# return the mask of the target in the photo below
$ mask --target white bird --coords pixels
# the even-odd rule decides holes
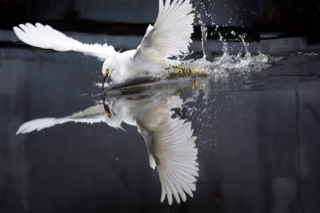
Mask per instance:
[[[17,134],[21,133],[25,133],[50,127],[67,122],[83,122],[88,123],[105,122],[109,125],[117,128],[121,127],[121,123],[124,122],[130,125],[137,126],[145,141],[149,155],[149,161],[150,165],[153,169],[157,168],[161,184],[161,202],[163,202],[166,196],[170,205],[173,203],[173,196],[179,204],[181,200],[185,202],[187,198],[186,193],[193,197],[192,191],[196,190],[195,182],[198,175],[197,150],[195,143],[196,138],[193,134],[191,127],[191,123],[177,118],[172,118],[173,113],[172,108],[181,108],[183,103],[179,96],[154,95],[149,97],[139,98],[118,98],[109,103],[107,107],[101,104],[94,106],[82,111],[63,118],[45,118],[33,120],[25,123],[18,129]],[[106,109],[109,113],[104,113]]]
[[[193,9],[192,5],[189,0],[173,0],[170,5],[170,0],[167,0],[164,4],[163,0],[159,0],[159,9],[157,18],[154,26],[149,25],[140,45],[136,49],[123,52],[124,53],[117,53],[112,46],[96,44],[92,45],[84,44],[78,41],[68,37],[64,34],[52,28],[48,25],[44,26],[38,23],[35,26],[28,23],[24,25],[20,23],[19,27],[13,27],[14,31],[20,40],[32,46],[60,51],[74,51],[92,55],[105,59],[102,69],[102,73],[105,81],[117,83],[121,83],[135,76],[143,74],[158,74],[166,68],[172,65],[178,65],[180,62],[176,60],[169,60],[168,58],[174,56],[178,56],[184,53],[188,53],[188,49],[189,45],[192,41],[190,37],[193,30],[194,13],[192,13]]]

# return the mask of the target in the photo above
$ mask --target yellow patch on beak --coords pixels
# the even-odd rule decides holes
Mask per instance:
[[[111,112],[109,106],[103,102],[103,103],[105,114],[107,114],[110,119],[111,117]]]
[[[103,76],[105,76],[109,73],[109,69],[105,69],[107,70],[103,73]]]
[[[104,112],[108,115],[109,118],[111,118],[111,113],[107,111]]]

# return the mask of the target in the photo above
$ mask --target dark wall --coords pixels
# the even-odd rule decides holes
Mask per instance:
[[[142,23],[153,23],[157,17],[158,4],[158,0],[108,0],[104,1],[100,0],[71,0],[63,1],[41,0],[0,0],[0,23],[16,20],[22,22],[37,20],[70,20],[87,19],[102,22],[108,21],[113,22]],[[213,0],[209,1],[191,0],[194,6],[202,19],[208,24],[216,24],[220,25],[253,27],[268,30],[295,29],[306,28],[319,29],[320,19],[320,2],[315,0],[229,0],[221,1]],[[207,17],[206,13],[210,15],[212,17]]]

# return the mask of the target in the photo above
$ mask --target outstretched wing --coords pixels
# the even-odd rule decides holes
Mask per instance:
[[[71,38],[47,25],[45,26],[39,23],[36,23],[35,26],[29,23],[24,24],[26,25],[21,24],[17,27],[14,27],[13,29],[18,38],[25,43],[33,46],[45,49],[52,49],[58,51],[70,51],[81,52],[85,54],[92,55],[104,59],[117,53],[116,52],[113,47],[106,44],[103,45],[99,44],[85,44]]]
[[[185,123],[185,121],[178,118],[173,119],[169,116],[165,116],[158,126],[160,128],[152,132],[151,132],[146,129],[137,121],[137,125],[142,135],[143,135],[149,151],[150,165],[153,169],[156,165],[159,175],[162,189],[161,196],[161,202],[163,202],[167,194],[168,203],[171,205],[173,201],[172,194],[178,203],[180,203],[180,197],[185,202],[187,198],[185,193],[186,193],[193,197],[192,191],[196,190],[195,182],[198,175],[197,150],[195,143],[196,137],[192,136],[193,132],[190,122]]]
[[[189,45],[192,41],[190,37],[193,32],[194,13],[191,13],[193,9],[190,0],[173,0],[170,5],[170,0],[166,0],[165,4],[163,4],[163,0],[159,0],[159,7],[158,16],[153,28],[150,24],[147,29],[146,33],[136,53],[135,57],[138,57],[144,54],[152,54],[158,57],[164,57],[177,56],[183,53],[188,53],[188,49]]]
[[[88,123],[92,124],[93,123],[104,122],[105,120],[104,113],[104,109],[103,105],[98,105],[91,107],[83,111],[78,112],[66,117],[60,118],[44,118],[32,120],[21,125],[17,131],[16,134],[25,133],[31,132],[36,130],[39,131],[45,128],[47,128],[55,126],[55,125],[64,123],[69,122],[75,122]]]

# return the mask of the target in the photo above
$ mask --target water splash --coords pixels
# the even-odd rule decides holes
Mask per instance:
[[[251,55],[251,54],[248,50],[249,42],[245,42],[244,37],[245,39],[245,35],[239,35],[240,40],[241,39],[243,46],[244,44],[245,50],[245,57],[249,57],[250,59]]]
[[[280,57],[274,57],[260,53],[258,55],[254,55],[249,51],[249,47],[250,43],[246,39],[246,34],[239,34],[234,31],[231,32],[235,39],[239,38],[237,39],[243,44],[243,48],[237,55],[230,55],[229,47],[228,43],[219,30],[220,26],[216,24],[214,31],[209,34],[215,33],[219,35],[219,40],[222,44],[222,50],[223,54],[218,57],[212,57],[212,52],[211,54],[209,43],[207,39],[208,30],[204,23],[211,23],[213,28],[213,24],[217,23],[216,17],[209,12],[209,8],[201,1],[195,1],[195,10],[197,19],[197,23],[201,26],[202,38],[203,58],[194,60],[186,61],[182,64],[192,69],[200,69],[204,71],[209,75],[216,79],[225,77],[234,72],[243,73],[257,72],[272,66],[272,64],[280,60]],[[229,18],[229,25],[232,25],[238,18],[237,16],[233,16]],[[211,2],[209,7],[213,6],[213,2]],[[244,56],[242,51],[243,51],[244,49]]]
[[[207,28],[201,20],[201,15],[199,15],[201,26],[202,36],[203,58],[196,60],[191,60],[184,62],[184,66],[186,66],[190,69],[201,70],[209,75],[211,75],[215,78],[219,78],[228,76],[231,73],[237,72],[241,73],[256,72],[260,71],[269,67],[274,63],[280,60],[282,57],[274,57],[260,53],[257,55],[252,55],[249,51],[248,47],[250,43],[245,41],[246,35],[238,35],[239,38],[244,47],[245,53],[242,57],[242,51],[235,55],[230,55],[228,44],[226,40],[218,30],[218,25],[215,30],[219,35],[219,41],[221,41],[223,46],[221,51],[223,52],[222,56],[213,58],[211,53],[209,44],[207,40]],[[236,36],[236,33],[233,31],[230,33]]]
[[[219,36],[219,41],[221,41],[223,45],[222,52],[223,50],[223,55],[225,56],[229,56],[229,51],[228,44],[224,38],[221,34],[222,33],[218,32]]]
[[[201,24],[202,38],[202,42],[203,54],[203,58],[207,60],[212,62],[213,60],[212,54],[210,48],[209,44],[207,40],[207,27],[203,24],[202,26]]]

